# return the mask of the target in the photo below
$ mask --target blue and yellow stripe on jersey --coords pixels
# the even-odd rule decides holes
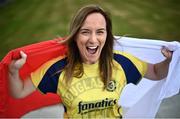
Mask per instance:
[[[50,61],[46,63],[42,66],[35,72],[31,74],[31,77],[34,84],[41,92],[45,94],[49,92],[53,93],[57,93],[57,89],[59,80],[59,77],[62,72],[63,68],[66,66],[67,62],[67,58],[64,56],[60,56],[60,57],[53,59]]]
[[[41,92],[45,93],[49,92],[56,93],[57,89],[57,85],[59,78],[59,74],[60,76],[61,72],[57,72],[63,69],[67,63],[66,59],[68,59],[64,56],[63,56],[53,59],[45,64],[45,65],[39,68],[36,72],[31,74],[32,79],[36,79],[34,80],[32,80],[35,85]],[[114,51],[114,60],[119,63],[124,71],[127,80],[127,84],[130,83],[137,84],[142,77],[143,76],[145,75],[146,69],[147,68],[146,63],[138,63],[139,59],[136,58],[129,54],[122,52],[118,51]],[[37,73],[38,72],[40,73]]]
[[[118,51],[114,51],[114,60],[118,62],[121,66],[124,71],[126,77],[127,83],[127,84],[130,83],[137,84],[140,80],[142,77],[143,76],[145,75],[147,68],[147,64],[139,59],[127,53],[122,52]]]

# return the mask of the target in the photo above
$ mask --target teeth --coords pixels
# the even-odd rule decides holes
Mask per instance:
[[[96,46],[91,46],[87,48],[91,49],[96,49],[98,47]]]
[[[97,50],[98,46],[88,46],[87,49],[88,53],[93,54],[95,54]]]

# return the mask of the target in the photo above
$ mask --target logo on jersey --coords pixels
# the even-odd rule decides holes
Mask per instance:
[[[108,84],[106,90],[107,88],[107,91],[113,92],[116,88],[116,81],[115,80],[111,80]]]
[[[116,103],[117,105],[117,100],[115,99],[109,99],[107,98],[102,100],[91,102],[84,102],[80,101],[78,105],[78,111],[79,109],[78,113],[80,114],[81,112],[81,114],[92,111],[105,109],[106,108],[113,107]]]

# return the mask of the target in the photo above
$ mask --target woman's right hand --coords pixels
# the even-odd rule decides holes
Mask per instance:
[[[18,72],[21,67],[26,63],[27,55],[22,51],[20,51],[20,54],[21,58],[16,60],[14,60],[10,63],[9,68],[10,73],[14,73]]]
[[[9,68],[9,86],[11,87],[9,87],[11,95],[16,98],[22,98],[28,95],[34,91],[36,90],[36,89],[33,84],[31,80],[31,78],[29,75],[26,79],[22,80],[19,75],[19,71],[26,62],[27,56],[23,51],[20,51],[20,55],[21,57],[20,59],[14,60],[10,63]]]

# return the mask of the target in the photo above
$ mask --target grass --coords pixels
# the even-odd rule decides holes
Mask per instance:
[[[64,36],[68,35],[69,23],[75,12],[81,7],[88,4],[98,4],[111,13],[112,20],[113,24],[113,33],[116,35],[123,35],[128,34],[132,37],[146,38],[155,39],[160,39],[168,41],[179,40],[180,38],[180,31],[178,26],[180,26],[180,1],[178,0],[140,0],[12,0],[9,3],[0,7],[0,42],[1,40],[0,49],[0,59],[12,49],[25,45],[45,40],[53,39],[57,36]]]

